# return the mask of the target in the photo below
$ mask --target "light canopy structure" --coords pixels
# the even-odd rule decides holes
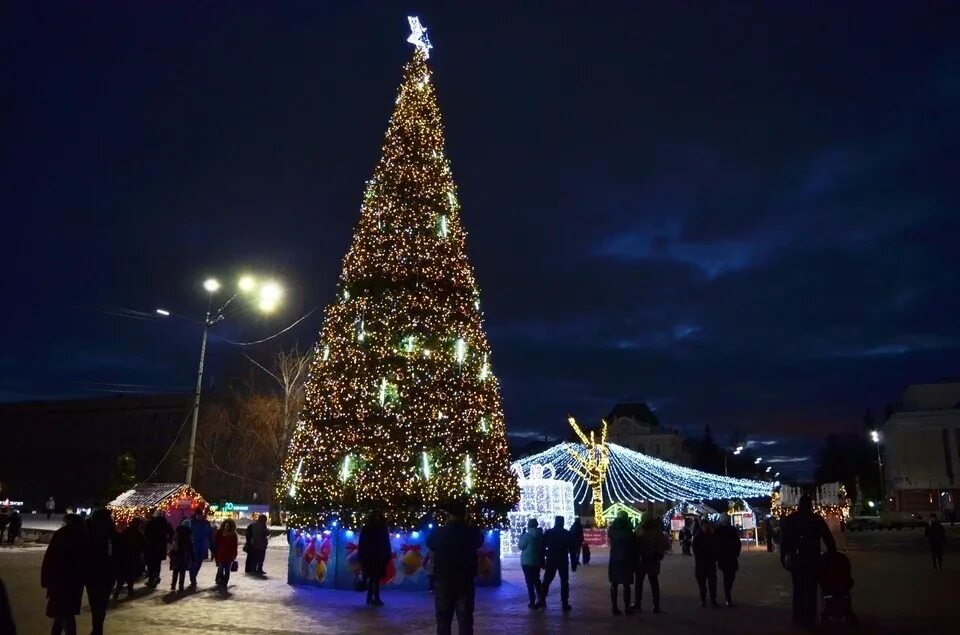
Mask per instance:
[[[609,460],[601,490],[602,499],[609,503],[625,503],[701,501],[742,498],[770,497],[772,486],[769,482],[720,476],[677,465],[636,452],[608,442]],[[557,479],[566,480],[573,484],[576,503],[594,502],[593,483],[583,477],[574,454],[585,455],[590,448],[582,444],[562,443],[543,452],[515,462],[515,469],[527,470],[533,465],[550,463],[554,466]]]

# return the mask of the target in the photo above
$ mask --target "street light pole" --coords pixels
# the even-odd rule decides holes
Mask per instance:
[[[878,473],[880,481],[879,484],[880,488],[881,500],[885,502],[885,486],[883,473],[883,469],[880,445],[880,436],[878,430],[871,430],[871,439],[875,444],[877,453]]]
[[[187,485],[191,485],[193,472],[197,428],[205,357],[205,353],[209,329],[211,325],[209,307],[204,322],[196,386],[193,405],[191,431],[188,452],[186,477],[185,481]]]

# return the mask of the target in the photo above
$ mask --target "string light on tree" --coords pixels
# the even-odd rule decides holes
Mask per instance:
[[[379,509],[397,531],[418,529],[422,518],[455,501],[467,502],[472,520],[485,527],[502,526],[519,496],[515,476],[510,470],[499,384],[479,308],[479,292],[466,250],[462,213],[446,152],[435,78],[427,64],[431,45],[420,20],[410,17],[412,59],[406,64],[379,160],[363,191],[360,218],[344,261],[335,300],[327,308],[307,386],[302,428],[293,434],[281,484],[291,526],[301,528],[329,527],[334,520],[343,527],[355,529],[369,510]],[[349,480],[339,479],[349,455]]]
[[[594,430],[587,437],[571,415],[567,420],[583,444],[583,452],[579,448],[567,447],[567,452],[578,465],[570,466],[572,470],[589,484],[592,494],[594,510],[594,520],[599,528],[605,525],[603,514],[603,486],[609,464],[609,448],[607,444],[607,422],[602,419],[601,436],[599,443],[595,440]]]

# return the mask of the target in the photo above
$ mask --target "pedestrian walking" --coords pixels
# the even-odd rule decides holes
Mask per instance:
[[[9,510],[5,507],[0,507],[0,544],[4,543],[4,535],[10,519],[10,514]]]
[[[114,559],[116,575],[116,584],[113,597],[117,599],[122,588],[126,586],[128,599],[134,596],[134,583],[143,572],[144,564],[144,554],[146,550],[146,540],[142,531],[143,523],[142,519],[135,517],[120,534],[114,549]]]
[[[208,553],[211,548],[211,544],[213,533],[211,525],[203,512],[198,511],[193,514],[190,524],[193,542],[193,551],[192,566],[189,572],[191,587],[196,588],[198,574],[203,562],[206,558]]]
[[[46,589],[48,601],[45,615],[53,619],[51,635],[63,634],[76,635],[76,625],[75,616],[80,613],[84,584],[86,545],[86,529],[80,515],[68,514],[64,516],[64,525],[54,532],[43,559],[41,570],[41,586]]]
[[[934,569],[943,570],[943,556],[945,540],[945,530],[942,524],[938,520],[935,514],[931,514],[928,526],[925,528],[924,533],[929,545]]]
[[[550,585],[555,577],[559,576],[560,582],[560,594],[563,611],[570,611],[572,607],[569,603],[569,577],[570,567],[573,561],[573,540],[569,531],[564,528],[564,516],[555,516],[554,527],[545,531],[543,536],[545,569],[542,585],[542,594],[541,607],[545,608]]]
[[[427,544],[435,559],[434,572],[436,618],[438,635],[450,635],[454,615],[456,615],[459,635],[472,635],[475,592],[475,580],[477,573],[477,550],[483,545],[483,536],[480,530],[466,522],[466,509],[457,503],[448,512],[447,522],[428,537]]]
[[[721,525],[714,531],[714,540],[717,565],[722,574],[724,595],[727,607],[733,607],[732,590],[738,566],[738,560],[742,546],[737,529],[730,524],[730,515],[724,515],[721,521]]]
[[[590,564],[591,556],[591,552],[590,545],[585,541],[582,546],[582,561],[584,566],[588,566]]]
[[[543,597],[541,575],[544,557],[543,533],[536,518],[530,518],[523,532],[518,541],[518,547],[521,553],[521,565],[525,580],[528,594],[528,608],[536,608],[542,604]]]
[[[368,516],[360,532],[357,550],[358,556],[367,587],[366,605],[384,606],[380,596],[380,581],[385,575],[392,553],[386,521],[382,513],[373,510]]]
[[[699,523],[699,529],[695,534],[692,541],[692,549],[695,560],[695,576],[699,589],[701,607],[706,607],[707,596],[708,590],[711,603],[714,607],[719,606],[716,597],[717,586],[715,538],[710,520],[705,519]]]
[[[692,530],[691,519],[688,518],[684,520],[684,526],[679,533],[679,538],[681,545],[681,552],[683,555],[690,556],[692,555]]]
[[[643,587],[645,578],[649,583],[651,590],[654,613],[660,613],[660,596],[659,576],[661,568],[661,562],[665,554],[669,549],[669,544],[661,529],[660,523],[654,518],[650,518],[638,529],[637,538],[637,560],[635,576],[635,591],[636,599],[633,608],[639,612],[642,608]]]
[[[230,573],[235,570],[234,566],[238,553],[238,538],[235,522],[231,519],[226,519],[221,523],[216,532],[213,540],[216,552],[215,557],[217,568],[216,584],[226,590],[229,583]]]
[[[251,552],[254,527],[254,522],[252,522],[246,526],[244,534],[245,540],[243,550],[246,554],[245,563],[244,565],[246,574],[253,574],[256,570],[256,555]]]
[[[194,550],[190,520],[184,519],[176,529],[174,533],[174,540],[170,555],[170,568],[172,572],[171,585],[171,591],[177,590],[184,591],[184,586],[187,573],[191,570]]]
[[[247,559],[251,569],[250,573],[261,576],[265,576],[266,574],[263,569],[269,538],[269,529],[267,523],[267,515],[261,514],[248,528],[248,544],[249,548]]]
[[[619,615],[623,614],[618,606],[618,587],[623,586],[624,609],[628,614],[632,613],[632,607],[630,602],[631,588],[637,559],[636,544],[633,528],[625,510],[621,510],[608,528],[608,542],[610,546],[610,551],[608,567],[608,577],[610,584],[610,597],[613,615]]]
[[[10,513],[7,528],[7,542],[12,545],[19,536],[22,528],[22,517],[16,509],[13,509]]]
[[[13,619],[9,600],[3,580],[0,578],[0,635],[16,635],[16,628]]]
[[[781,521],[781,563],[791,574],[793,589],[793,621],[806,628],[814,628],[816,624],[817,602],[817,579],[820,566],[821,542],[825,544],[829,553],[836,552],[836,544],[824,519],[813,511],[812,498],[808,495],[802,495],[798,503],[798,509]]]
[[[764,522],[764,534],[766,547],[768,552],[774,552],[774,526],[772,516],[768,516]]]
[[[45,503],[46,519],[50,521],[51,517],[55,510],[56,504],[53,496],[50,496]]]
[[[116,569],[114,556],[118,535],[110,511],[104,508],[99,508],[94,510],[86,521],[87,538],[84,562],[86,567],[85,582],[92,620],[92,635],[102,635],[108,601],[116,580]]]
[[[575,516],[570,528],[570,532],[575,546],[574,559],[576,565],[579,565],[580,561],[581,548],[585,541],[584,533],[580,518]],[[576,566],[573,566],[574,570],[576,570]]]
[[[154,514],[146,524],[144,530],[146,549],[144,556],[147,568],[148,579],[147,586],[155,588],[159,585],[161,578],[161,563],[166,560],[168,547],[174,532],[161,510],[156,510]]]

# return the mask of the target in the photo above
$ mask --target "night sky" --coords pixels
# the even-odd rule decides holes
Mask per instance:
[[[231,282],[243,269],[275,275],[288,289],[284,311],[266,320],[248,311],[232,316],[216,333],[210,360],[213,383],[237,357],[234,341],[263,338],[330,300],[394,102],[402,65],[411,55],[405,15],[420,14],[435,47],[431,57],[451,158],[511,434],[567,435],[566,412],[593,423],[619,400],[646,400],[667,426],[697,435],[708,422],[721,442],[738,428],[797,474],[811,471],[817,443],[831,430],[856,430],[864,409],[895,401],[906,384],[960,376],[960,191],[957,155],[960,138],[960,39],[953,3],[570,3],[311,3],[9,2],[0,10],[2,281],[0,401],[191,389],[200,329],[186,320],[146,318],[157,306],[196,317],[205,307],[201,281],[211,273]],[[282,339],[311,347],[322,317],[319,309]]]

